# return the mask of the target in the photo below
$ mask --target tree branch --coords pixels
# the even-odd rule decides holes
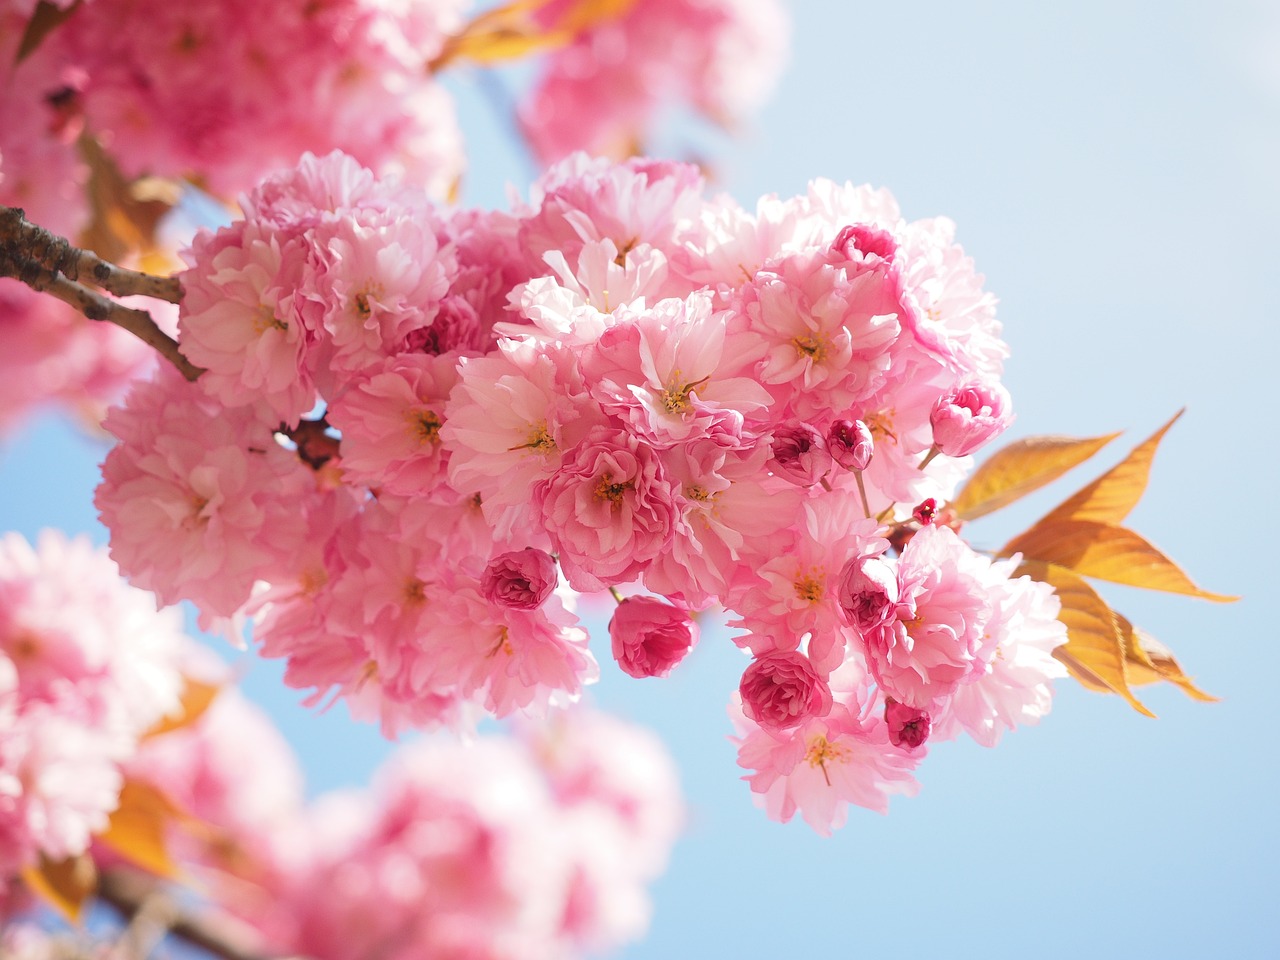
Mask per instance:
[[[74,307],[91,320],[111,322],[130,332],[170,361],[188,380],[195,381],[204,370],[192,364],[180,351],[177,342],[162,331],[147,311],[125,306],[77,282],[81,270],[88,270],[95,283],[118,295],[144,295],[176,303],[181,301],[183,291],[176,278],[162,278],[119,268],[73,246],[65,239],[26,221],[22,209],[0,206],[0,276],[12,277],[39,292],[46,292]]]
[[[125,868],[116,867],[105,871],[100,876],[97,896],[120,912],[129,922],[146,911],[153,919],[149,923],[162,922],[167,932],[224,960],[272,960],[272,955],[257,952],[243,941],[248,938],[234,936],[230,923],[218,923],[204,917],[187,914],[164,892],[162,885],[141,873]]]

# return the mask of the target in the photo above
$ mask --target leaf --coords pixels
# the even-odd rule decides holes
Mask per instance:
[[[143,782],[126,778],[122,788],[118,807],[111,815],[106,830],[95,838],[131,863],[159,876],[172,879],[178,875],[178,869],[167,850],[167,831],[170,824],[186,818],[185,814],[159,790]]]
[[[1114,433],[1107,436],[1083,439],[1060,436],[1042,436],[1026,438],[1012,443],[998,451],[980,465],[949,507],[960,519],[973,519],[997,510],[1054,480],[1070,469],[1091,457],[1120,433]]]
[[[1205,591],[1196,586],[1176,564],[1137,533],[1124,528],[1087,520],[1067,520],[1050,523],[1041,522],[1013,539],[1000,551],[1003,556],[1021,552],[1027,559],[1043,561],[1067,568],[1078,574],[1117,583],[1197,597],[1217,602],[1232,602],[1240,598]]]
[[[155,239],[157,225],[178,201],[178,187],[170,182],[148,177],[132,183],[125,179],[110,157],[95,139],[83,134],[77,144],[91,173],[86,191],[92,215],[90,223],[78,239],[78,245],[109,261],[119,262],[129,254],[136,254],[144,259],[154,254],[158,246]]]
[[[142,737],[146,738],[156,736],[189,726],[194,723],[205,713],[221,690],[220,686],[184,676],[184,686],[179,705],[180,710],[177,714],[167,715],[150,728]]]
[[[1156,716],[1138,700],[1129,688],[1123,642],[1116,615],[1089,584],[1071,571],[1051,564],[1035,561],[1023,561],[1017,574],[1027,574],[1036,580],[1052,584],[1062,604],[1058,619],[1067,627],[1068,642],[1054,650],[1053,654],[1083,686],[1101,692],[1114,692],[1124,697],[1138,712],[1151,717]]]
[[[1171,682],[1180,687],[1193,699],[1209,702],[1218,702],[1219,698],[1210,695],[1196,687],[1184,673],[1169,649],[1149,634],[1134,626],[1122,615],[1116,614],[1118,625],[1125,645],[1127,677],[1131,685],[1141,685],[1165,681]]]
[[[51,861],[42,854],[37,864],[21,869],[21,879],[32,893],[67,919],[71,924],[78,924],[84,904],[97,888],[97,872],[92,858],[85,852],[77,856],[58,861]]]
[[[26,26],[15,57],[14,66],[20,64],[36,50],[51,32],[63,23],[80,8],[83,0],[79,0],[64,9],[46,0],[40,0]]]
[[[1158,447],[1165,434],[1182,415],[1185,410],[1180,410],[1149,438],[1134,448],[1124,460],[1105,474],[1074,494],[1039,521],[1088,520],[1117,525],[1124,520],[1139,501],[1147,486],[1151,464]]]
[[[435,73],[461,57],[487,66],[567,45],[583,32],[603,22],[624,16],[636,0],[576,0],[551,24],[541,22],[533,15],[552,0],[515,0],[510,3],[478,15],[461,31],[446,41],[440,53],[428,66]]]

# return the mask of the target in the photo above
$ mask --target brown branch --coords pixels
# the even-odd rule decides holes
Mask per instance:
[[[119,267],[98,257],[94,252],[75,248],[68,240],[26,220],[22,210],[0,205],[0,241],[15,259],[36,261],[51,271],[60,272],[72,281],[86,280],[116,296],[141,295],[177,304],[183,299],[183,289],[177,277],[163,277]]]
[[[225,960],[268,960],[281,956],[258,952],[245,942],[247,938],[233,934],[233,922],[228,917],[224,922],[186,913],[165,893],[161,884],[141,873],[118,867],[104,871],[100,877],[97,896],[120,912],[128,921],[136,917],[146,908],[158,921],[162,917],[168,933]]]
[[[119,274],[144,275],[120,270],[72,246],[65,240],[26,221],[22,210],[0,206],[0,276],[12,277],[39,292],[45,292],[69,304],[91,320],[111,322],[133,334],[168,360],[189,380],[194,381],[204,371],[192,363],[180,352],[177,342],[161,330],[148,311],[125,306],[77,282],[76,277],[85,256]],[[63,266],[69,266],[76,274],[66,272]],[[181,300],[181,288],[179,284],[177,296]],[[162,282],[168,278],[152,278]]]

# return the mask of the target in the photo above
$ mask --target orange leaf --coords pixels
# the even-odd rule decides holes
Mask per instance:
[[[1181,410],[1150,437],[1131,451],[1124,461],[1070,497],[1039,521],[1087,520],[1116,525],[1124,520],[1139,501],[1146,489],[1151,464],[1158,447],[1165,434],[1185,411]]]
[[[178,201],[178,188],[175,184],[155,178],[146,178],[132,183],[126,180],[108,154],[94,138],[83,134],[77,144],[90,172],[86,191],[92,214],[91,222],[78,239],[78,245],[109,261],[119,262],[131,254],[145,257],[155,254],[157,247],[155,236],[159,222]]]
[[[1067,627],[1068,642],[1054,650],[1054,655],[1081,684],[1094,691],[1119,693],[1139,712],[1151,717],[1156,716],[1135,697],[1129,688],[1123,642],[1116,616],[1107,604],[1087,582],[1069,570],[1051,564],[1028,560],[1019,567],[1018,574],[1026,574],[1037,580],[1052,584],[1062,604],[1058,619]]]
[[[973,519],[997,510],[1054,480],[1070,469],[1091,457],[1120,433],[1114,433],[1107,436],[1083,439],[1059,436],[1037,436],[1017,441],[999,450],[979,466],[949,507],[961,519]]]
[[[111,815],[107,829],[95,838],[133,864],[161,877],[174,878],[179,871],[167,850],[167,829],[171,823],[185,818],[185,814],[158,789],[140,781],[126,779],[121,792],[119,805]]]
[[[54,862],[41,855],[38,864],[22,868],[21,878],[31,892],[74,924],[79,922],[83,906],[97,888],[97,872],[92,859],[86,852],[77,856]]]
[[[1086,520],[1067,520],[1050,523],[1041,522],[1009,542],[1000,553],[1005,556],[1020,552],[1028,559],[1043,561],[1067,568],[1078,574],[1132,586],[1193,596],[1217,602],[1233,602],[1237,597],[1213,593],[1199,589],[1177,565],[1137,533],[1121,527]]]
[[[1196,687],[1184,673],[1168,648],[1146,632],[1133,626],[1124,616],[1117,614],[1117,622],[1125,644],[1127,676],[1131,685],[1139,685],[1167,681],[1181,687],[1188,696],[1201,701],[1218,702],[1218,698],[1208,694]]]
[[[197,721],[210,706],[220,691],[219,686],[194,679],[190,677],[184,677],[184,688],[181,696],[178,714],[167,715],[154,725],[144,734],[144,738],[166,733],[189,726]]]
[[[79,9],[83,0],[79,0],[64,9],[46,0],[40,0],[27,24],[20,42],[14,62],[15,66],[21,63],[37,49],[48,35]]]
[[[447,40],[440,53],[428,67],[434,73],[462,57],[477,63],[490,65],[567,45],[581,33],[601,23],[624,16],[636,0],[579,0],[571,5],[551,25],[540,23],[533,15],[552,0],[516,0],[510,3],[478,15],[460,32]]]

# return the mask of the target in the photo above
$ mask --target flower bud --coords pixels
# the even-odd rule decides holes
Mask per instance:
[[[923,526],[927,526],[934,523],[937,513],[937,502],[935,498],[927,498],[918,505],[914,510],[912,515],[913,519]]]
[[[884,718],[888,726],[889,738],[892,745],[912,749],[916,748],[927,742],[931,729],[931,718],[926,711],[901,703],[890,697],[886,697]]]
[[[871,431],[862,420],[837,419],[830,426],[826,437],[828,451],[834,461],[846,469],[857,471],[865,470],[873,454],[874,444]]]
[[[781,426],[773,432],[769,468],[778,476],[800,486],[809,486],[823,478],[831,467],[831,456],[827,450],[824,438],[815,428],[804,422],[796,421]]]
[[[620,668],[631,677],[666,676],[689,652],[698,639],[698,629],[688,612],[652,597],[625,598],[616,608],[608,626],[612,644],[612,653]]]
[[[527,548],[522,550],[505,553],[492,558],[481,577],[481,593],[492,603],[517,609],[533,609],[539,606],[555,588],[558,578],[554,560],[545,552],[537,549]]]
[[[851,224],[841,229],[832,245],[833,251],[843,254],[851,260],[863,260],[873,256],[885,260],[892,259],[898,248],[898,244],[889,232],[869,224]]]
[[[816,671],[807,657],[797,651],[774,651],[758,658],[744,672],[739,687],[744,713],[762,726],[774,730],[784,730],[812,717],[821,717],[830,712],[833,701],[829,685]]]
[[[855,557],[847,562],[841,571],[837,592],[837,604],[845,621],[865,638],[895,617],[899,598],[899,588],[896,571],[890,563],[880,557]]]
[[[959,387],[936,401],[930,416],[934,445],[941,453],[954,458],[968,455],[1001,433],[1012,421],[1011,400],[1006,390],[997,382],[972,381]]]

